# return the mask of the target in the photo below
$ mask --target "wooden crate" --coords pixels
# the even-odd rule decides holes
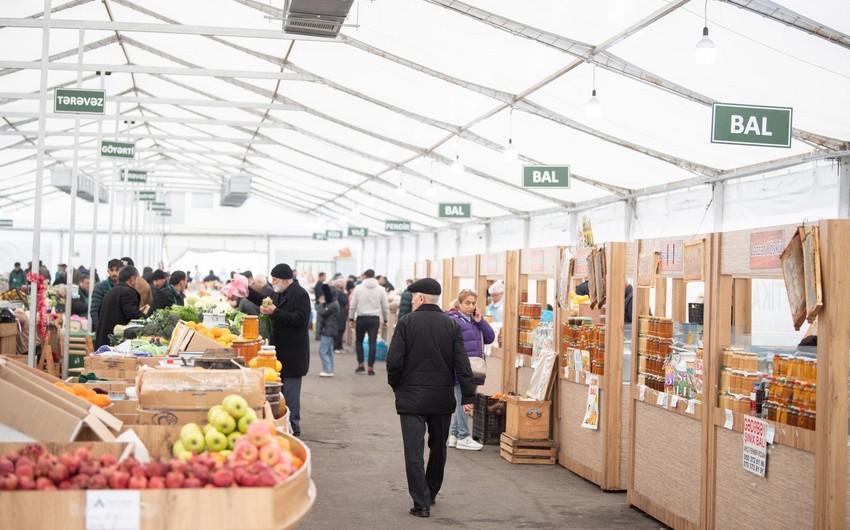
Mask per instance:
[[[527,400],[517,396],[508,395],[505,399],[507,404],[506,409],[506,420],[505,431],[510,437],[523,440],[550,440],[550,428],[551,418],[550,409],[551,401],[543,401]]]
[[[503,432],[500,439],[500,456],[512,464],[554,464],[556,460],[556,443],[551,440],[526,440],[514,438]]]

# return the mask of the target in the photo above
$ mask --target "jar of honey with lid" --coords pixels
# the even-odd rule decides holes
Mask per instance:
[[[246,315],[243,320],[242,327],[242,335],[245,340],[255,340],[259,337],[259,333],[258,316],[254,315]]]
[[[269,348],[263,347],[257,356],[257,367],[260,368],[267,367],[272,369],[276,371],[276,362],[277,360],[274,348]]]

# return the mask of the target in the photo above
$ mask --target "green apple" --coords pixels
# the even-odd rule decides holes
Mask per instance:
[[[238,395],[231,395],[226,398],[223,404],[224,409],[234,418],[238,420],[246,414],[249,409],[247,401],[242,397]]]
[[[203,427],[202,431],[205,436],[210,430],[215,430],[215,428],[212,424],[208,423]]]
[[[257,416],[254,410],[249,408],[245,414],[238,420],[237,425],[238,430],[243,434],[247,432],[248,426],[253,422],[257,420]]]
[[[212,423],[212,420],[218,412],[224,410],[222,406],[223,405],[216,405],[212,407],[211,407],[208,412],[207,417],[208,422]]]
[[[232,450],[235,443],[238,438],[242,436],[243,433],[237,430],[227,435],[228,443],[228,449]]]
[[[226,457],[230,455],[232,452],[232,450],[230,449],[226,449],[219,452],[222,456]]]
[[[220,411],[213,419],[212,423],[218,431],[226,435],[232,433],[237,427],[235,419],[228,413],[224,411]]]
[[[172,448],[172,453],[175,457],[182,453],[186,451],[183,444],[182,440],[178,439],[174,444]]]
[[[201,453],[205,448],[205,439],[199,427],[199,429],[189,430],[184,434],[180,438],[185,449],[190,452],[196,454]]]
[[[205,441],[207,449],[211,452],[217,452],[228,448],[228,437],[214,429],[210,429],[205,436]]]
[[[188,423],[181,428],[180,434],[180,438],[183,438],[188,432],[192,431],[196,431],[202,434],[202,429],[198,424],[194,423]]]

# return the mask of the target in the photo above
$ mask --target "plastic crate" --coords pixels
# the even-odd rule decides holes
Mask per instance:
[[[703,324],[704,314],[704,303],[688,303],[688,322],[692,324]]]
[[[490,398],[489,396],[480,393],[476,395],[476,402],[473,414],[473,422],[472,435],[473,439],[485,445],[500,445],[500,437],[505,428],[505,417],[503,408],[499,409],[501,412],[489,412],[490,406],[497,404],[499,400]]]

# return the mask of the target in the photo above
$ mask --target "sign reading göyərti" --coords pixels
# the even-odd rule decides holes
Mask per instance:
[[[102,140],[101,145],[101,155],[106,157],[121,158],[134,158],[135,150],[133,143],[129,143],[114,141]]]

